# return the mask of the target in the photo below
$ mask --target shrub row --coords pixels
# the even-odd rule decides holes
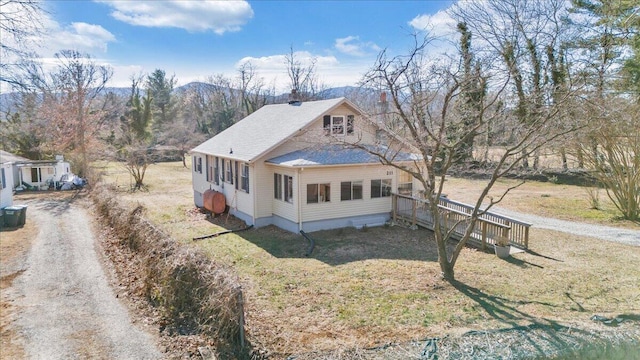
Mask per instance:
[[[144,273],[136,276],[142,276],[144,283],[144,294],[153,306],[158,307],[168,323],[177,333],[184,334],[204,333],[216,339],[218,344],[238,354],[242,351],[244,341],[242,293],[237,276],[229,269],[213,261],[196,248],[181,245],[143,217],[144,209],[140,204],[136,207],[128,207],[119,202],[113,190],[104,185],[99,184],[92,190],[92,197],[98,211],[113,229],[123,246],[127,246],[132,249],[144,265]]]

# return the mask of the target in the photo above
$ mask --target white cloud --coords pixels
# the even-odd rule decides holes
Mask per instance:
[[[456,21],[448,14],[446,10],[442,10],[434,14],[425,14],[417,16],[409,22],[409,25],[419,31],[429,32],[432,36],[441,37],[439,36],[448,37],[456,33],[455,32]]]
[[[345,54],[355,56],[364,56],[368,55],[372,52],[378,52],[382,49],[373,42],[361,42],[358,36],[346,36],[348,37],[336,39],[335,44],[335,48],[339,51]]]
[[[88,53],[103,52],[107,52],[108,43],[117,41],[114,35],[99,25],[95,25],[82,22],[76,22],[64,28],[60,28],[57,23],[50,27],[47,34],[43,40],[43,46],[50,52],[56,52],[63,49],[72,49]]]
[[[356,85],[366,70],[373,64],[373,60],[369,61],[346,63],[340,61],[334,56],[319,56],[306,51],[293,52],[296,58],[303,66],[308,65],[315,59],[316,73],[320,82],[330,87],[339,86]],[[254,66],[258,75],[264,78],[266,84],[274,84],[277,92],[289,92],[288,85],[289,80],[287,75],[286,54],[277,54],[273,55],[260,57],[247,57],[243,58],[236,63],[236,67],[249,61]]]
[[[253,17],[253,10],[247,1],[186,1],[182,0],[152,1],[144,1],[103,0],[99,2],[107,4],[115,10],[110,14],[116,19],[132,25],[148,27],[166,27],[179,28],[194,32],[212,31],[220,35],[226,32],[240,31],[241,27]]]

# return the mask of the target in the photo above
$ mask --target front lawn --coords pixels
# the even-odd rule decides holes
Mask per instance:
[[[430,232],[423,230],[411,230],[396,226],[362,230],[344,229],[311,233],[317,244],[310,257],[304,256],[310,246],[303,237],[272,227],[251,230],[193,242],[193,237],[211,234],[225,228],[237,229],[245,225],[231,217],[223,215],[211,221],[193,208],[190,170],[179,163],[151,165],[146,182],[150,186],[144,191],[133,193],[124,191],[128,182],[126,174],[111,164],[103,165],[105,181],[122,185],[121,198],[144,204],[147,216],[187,246],[199,246],[218,261],[232,266],[241,277],[245,296],[247,329],[254,343],[265,346],[278,358],[289,354],[343,348],[363,348],[460,333],[475,329],[491,329],[533,324],[550,325],[587,323],[593,314],[612,315],[640,312],[640,248],[533,228],[530,237],[530,252],[516,254],[507,261],[499,259],[493,254],[469,248],[463,251],[456,267],[457,284],[452,285],[440,280],[435,245]],[[544,190],[554,195],[553,184]]]

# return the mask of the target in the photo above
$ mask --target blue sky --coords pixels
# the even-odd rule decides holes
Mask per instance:
[[[444,12],[454,2],[449,0],[419,1],[199,1],[192,0],[165,1],[128,1],[124,0],[70,1],[55,0],[44,2],[48,13],[44,23],[47,28],[47,38],[42,41],[43,46],[38,50],[43,58],[51,58],[56,51],[69,48],[88,53],[101,64],[108,64],[114,69],[113,86],[128,86],[132,75],[138,73],[149,73],[156,69],[164,69],[169,76],[175,74],[179,86],[195,80],[204,81],[209,76],[217,74],[234,75],[239,64],[249,60],[268,85],[272,83],[282,91],[287,81],[284,57],[292,47],[299,59],[316,58],[319,80],[329,86],[354,85],[365,70],[372,66],[379,51],[386,48],[391,54],[405,53],[412,44],[411,34],[429,26],[438,31],[451,24]]]

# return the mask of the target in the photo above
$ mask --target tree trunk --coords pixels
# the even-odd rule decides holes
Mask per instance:
[[[584,161],[584,157],[582,149],[579,145],[577,148],[577,155],[576,153],[578,164],[578,168],[583,169],[584,169],[585,166]]]
[[[562,168],[563,170],[567,170],[568,169],[567,158],[566,152],[564,148],[561,148],[560,151],[561,160],[562,164]]]
[[[440,257],[439,260],[440,267],[442,272],[441,275],[443,279],[452,284],[455,280],[454,266],[448,260],[448,259]]]

